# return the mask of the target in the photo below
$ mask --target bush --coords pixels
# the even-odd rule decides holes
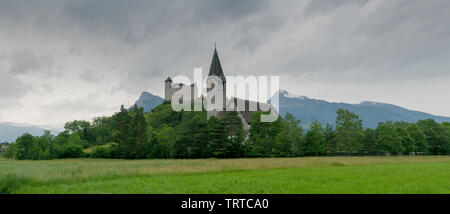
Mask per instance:
[[[96,147],[93,151],[89,156],[89,157],[94,158],[111,158],[112,156],[111,150],[110,148],[100,147]]]
[[[67,144],[69,145],[65,145],[63,150],[59,157],[60,158],[78,158],[85,157],[85,155],[83,151],[83,147],[81,145]]]

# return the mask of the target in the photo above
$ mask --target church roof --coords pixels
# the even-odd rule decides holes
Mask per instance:
[[[215,47],[213,58],[211,64],[210,70],[208,76],[216,76],[222,79],[223,82],[226,82],[226,79],[222,69],[221,65],[216,48]]]
[[[172,80],[169,76],[165,81],[166,82],[172,82]]]

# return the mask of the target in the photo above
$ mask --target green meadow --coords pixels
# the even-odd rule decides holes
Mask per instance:
[[[224,159],[161,160],[73,159],[32,161],[27,159],[23,161],[0,159],[0,193],[37,193],[41,194],[88,193],[152,193],[163,194],[186,193],[225,193],[229,194],[244,193],[288,193],[301,194],[310,193],[314,194],[319,193],[333,194],[338,193],[376,193],[404,193],[409,194],[422,193],[426,194],[445,193],[450,193],[450,156],[393,156],[391,157],[314,157],[292,158]]]

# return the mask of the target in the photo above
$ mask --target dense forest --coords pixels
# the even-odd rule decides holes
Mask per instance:
[[[363,128],[362,121],[359,116],[347,110],[339,109],[336,113],[336,123],[323,126],[317,122],[313,122],[306,131],[300,125],[300,121],[288,113],[283,117],[272,123],[262,123],[259,119],[261,113],[255,113],[251,115],[251,126],[247,140],[244,139],[243,127],[237,114],[233,112],[223,119],[212,117],[208,120],[206,111],[195,112],[191,111],[177,112],[172,110],[170,103],[164,103],[145,114],[143,109],[136,106],[126,110],[122,105],[121,110],[110,117],[95,118],[92,122],[86,121],[73,121],[65,124],[65,131],[54,136],[47,132],[38,137],[27,134],[20,136],[2,155],[7,158],[18,159],[31,159],[35,160],[63,158],[117,158],[132,159],[155,158],[230,158],[253,157],[290,157],[313,156],[355,155],[450,155],[450,122],[438,123],[431,119],[421,120],[416,123],[396,122],[387,122],[379,123],[377,129]]]

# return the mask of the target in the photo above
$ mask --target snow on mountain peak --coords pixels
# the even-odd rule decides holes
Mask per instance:
[[[286,90],[281,90],[280,88],[279,93],[279,94],[285,97],[290,98],[304,99],[308,98],[306,96],[302,96],[294,94],[291,93]]]

